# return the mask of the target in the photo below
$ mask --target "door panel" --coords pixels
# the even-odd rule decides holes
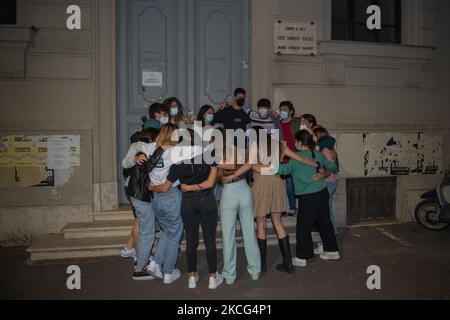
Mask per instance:
[[[129,19],[132,23],[131,30],[132,47],[131,62],[131,78],[130,87],[132,112],[136,111],[142,114],[142,106],[161,101],[168,97],[169,92],[173,93],[177,92],[177,51],[176,47],[177,39],[177,30],[176,26],[177,16],[177,1],[172,1],[159,2],[147,1],[132,1],[132,8]],[[151,73],[161,75],[162,84],[156,83],[149,86],[143,86],[143,75],[145,71],[147,76]]]
[[[157,1],[133,0],[118,0],[119,28],[119,111],[118,136],[119,146],[119,172],[122,173],[121,161],[128,149],[131,135],[141,129],[142,124],[141,117],[148,115],[148,107],[155,102],[160,102],[171,96],[178,96],[183,99],[187,90],[179,87],[183,82],[178,81],[178,77],[187,73],[179,66],[188,63],[183,52],[186,44],[178,39],[184,35],[179,31],[179,22],[184,21],[182,17],[185,13],[183,2],[178,0],[161,0]],[[123,179],[120,173],[120,201],[125,204],[127,201],[123,191]]]
[[[247,60],[248,50],[248,42],[243,40],[248,36],[245,20],[248,24],[248,10],[246,1],[230,0],[215,1],[201,0],[197,0],[197,6],[196,10],[197,14],[197,55],[196,59],[197,69],[197,106],[208,104],[215,106],[231,99],[234,89],[241,86],[245,88],[248,84],[244,75],[248,70],[242,68],[242,61]]]
[[[130,136],[142,127],[141,117],[147,115],[149,106],[155,102],[161,102],[168,97],[177,96],[183,104],[189,108],[190,116],[195,116],[202,104],[209,104],[215,107],[226,100],[230,100],[234,90],[238,85],[248,89],[248,70],[241,68],[242,61],[248,61],[248,30],[249,12],[247,0],[117,0],[119,20],[118,82],[119,88],[118,147],[119,166],[128,149]],[[120,199],[123,204],[127,202],[123,190],[123,179],[120,178]],[[119,167],[120,177],[123,168]]]

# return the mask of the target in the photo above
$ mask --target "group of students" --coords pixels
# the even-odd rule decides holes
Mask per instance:
[[[133,280],[146,280],[161,279],[167,285],[180,278],[181,272],[176,268],[181,240],[185,231],[187,263],[188,267],[188,288],[196,288],[199,281],[197,269],[197,251],[199,244],[199,231],[201,225],[209,272],[209,289],[217,289],[224,281],[230,285],[236,281],[236,221],[239,216],[248,273],[254,281],[267,271],[266,255],[267,249],[266,230],[267,218],[270,217],[278,238],[282,262],[275,267],[279,271],[293,273],[295,267],[306,267],[308,259],[313,258],[315,253],[325,260],[339,260],[340,255],[336,239],[337,230],[332,213],[332,196],[336,186],[337,160],[335,141],[324,128],[318,125],[314,116],[307,114],[297,119],[293,104],[288,101],[281,102],[278,112],[273,112],[269,99],[261,99],[257,105],[257,110],[244,111],[246,91],[239,88],[234,91],[233,102],[222,104],[217,112],[209,105],[202,106],[195,120],[202,123],[203,132],[216,128],[222,131],[225,140],[220,144],[223,150],[216,150],[216,161],[212,164],[203,162],[204,145],[195,145],[195,132],[189,129],[190,143],[179,143],[185,138],[173,139],[179,128],[189,128],[194,121],[185,116],[183,107],[177,98],[169,98],[162,104],[153,104],[149,110],[149,118],[144,119],[143,129],[131,137],[131,145],[122,163],[125,177],[130,176],[130,171],[148,161],[155,164],[149,174],[149,183],[146,187],[152,194],[151,199],[136,199],[127,192],[136,218],[128,244],[122,251],[122,256],[136,258]],[[266,144],[259,139],[242,148],[233,140],[229,141],[225,130],[245,130],[249,128],[256,130],[260,137],[267,135]],[[297,216],[295,256],[292,258],[288,234],[281,219],[284,213]],[[218,183],[221,187],[220,206],[220,224],[222,236],[223,260],[222,273],[218,271],[216,240],[216,232],[219,221],[219,213],[215,190]],[[324,245],[314,249],[311,233],[316,228]],[[277,146],[280,151],[280,159],[274,163],[272,155]],[[269,137],[278,128],[279,140],[275,141]],[[152,252],[158,230],[160,234],[154,256]],[[236,161],[241,155],[247,160],[242,163]],[[226,153],[231,145],[231,154]]]

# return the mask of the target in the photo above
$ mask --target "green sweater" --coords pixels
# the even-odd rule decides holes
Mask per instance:
[[[282,175],[292,175],[296,195],[304,195],[318,192],[325,188],[326,184],[325,180],[315,181],[312,176],[316,174],[316,168],[299,162],[292,159],[286,164],[280,164],[277,174]],[[333,163],[326,159],[322,152],[314,150],[315,158],[313,159],[311,150],[305,151],[297,151],[297,154],[301,156],[320,163],[322,167],[336,174],[337,167],[335,163]]]

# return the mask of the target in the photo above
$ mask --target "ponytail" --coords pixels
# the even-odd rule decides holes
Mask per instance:
[[[295,135],[295,140],[300,142],[310,150],[312,154],[312,158],[314,159],[316,158],[315,151],[316,143],[314,140],[312,135],[306,130],[299,130]]]

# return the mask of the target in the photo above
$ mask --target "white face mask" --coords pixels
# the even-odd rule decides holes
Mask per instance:
[[[179,111],[178,108],[179,107],[171,107],[170,112],[172,117],[173,116],[177,116]]]
[[[259,114],[261,117],[262,118],[267,118],[269,113],[269,109],[265,108],[261,108],[259,109],[258,110]]]
[[[169,118],[167,117],[161,117],[159,121],[160,121],[161,125],[165,125],[168,124],[169,120]]]
[[[306,125],[302,124],[300,126],[300,130],[308,130],[308,127]]]

